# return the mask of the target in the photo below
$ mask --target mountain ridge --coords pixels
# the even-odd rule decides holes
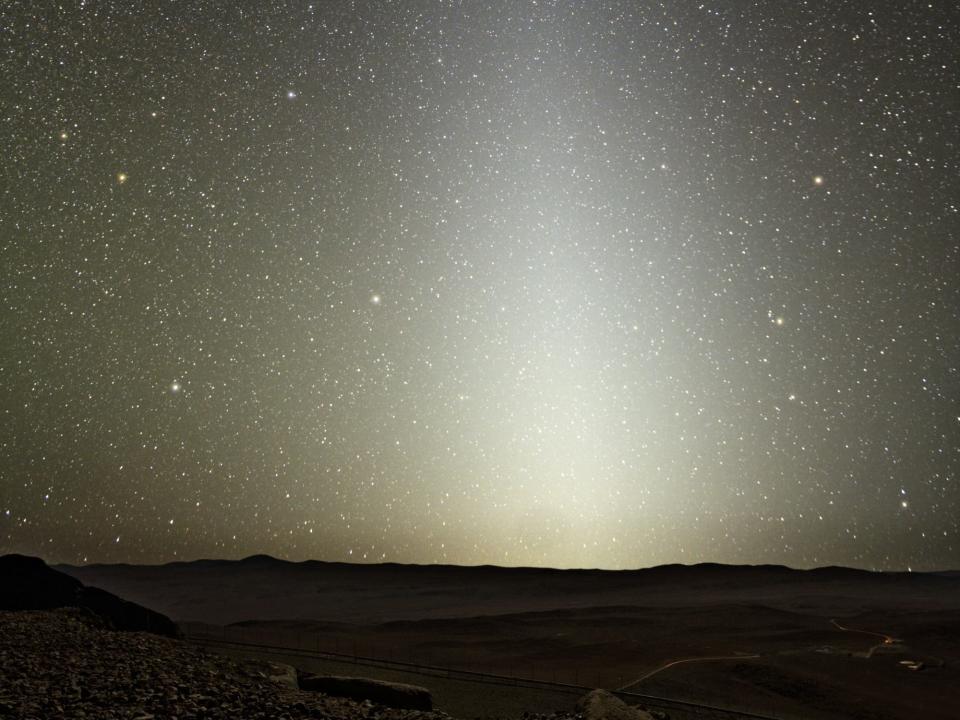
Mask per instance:
[[[626,605],[679,606],[750,602],[798,611],[846,614],[862,611],[882,600],[907,609],[914,603],[927,608],[960,607],[960,576],[923,573],[878,572],[832,566],[803,570],[774,565],[673,564],[634,570],[571,569],[308,561],[294,562],[258,555],[238,560],[197,560],[155,565],[60,565],[56,568],[88,584],[97,585],[178,619],[219,624],[252,620],[306,619],[363,623],[542,611],[575,607]]]
[[[559,568],[544,566],[510,566],[485,563],[477,565],[464,565],[452,563],[412,563],[386,562],[364,563],[313,559],[289,560],[262,553],[237,559],[219,558],[199,558],[192,560],[176,560],[160,563],[88,563],[84,564],[64,563],[49,564],[54,568],[84,569],[117,568],[155,568],[199,566],[265,565],[269,566],[298,567],[400,568],[439,570],[448,569],[476,571],[486,571],[602,574],[621,575],[673,570],[695,570],[708,571],[716,569],[754,571],[771,571],[797,573],[832,574],[848,573],[875,576],[917,576],[960,577],[960,570],[947,569],[926,571],[876,570],[840,565],[829,565],[800,568],[774,563],[741,563],[735,564],[712,562],[691,563],[668,563],[645,567],[616,569],[600,568]]]

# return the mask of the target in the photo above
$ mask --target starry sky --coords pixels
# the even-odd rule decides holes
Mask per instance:
[[[290,559],[630,568],[673,562],[775,563],[925,570],[960,566],[960,237],[958,13],[954,2],[574,2],[412,1],[212,2],[10,0],[0,7],[0,548],[67,562],[151,562],[267,553]]]

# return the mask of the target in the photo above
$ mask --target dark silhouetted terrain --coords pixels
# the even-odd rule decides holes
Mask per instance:
[[[174,637],[178,634],[176,626],[169,618],[146,607],[125,600],[97,587],[86,586],[75,578],[51,568],[42,559],[12,554],[0,556],[0,610],[46,610],[65,607],[85,608],[99,616],[117,630],[134,631],[144,631]]]
[[[521,568],[326,563],[315,561],[292,563],[265,556],[255,556],[239,561],[203,560],[154,566],[114,565],[56,566],[76,578],[159,610],[175,619],[223,624],[251,620],[321,619],[327,621],[361,623],[461,617],[604,606],[684,607],[724,604],[761,605],[799,613],[848,615],[872,609],[880,602],[887,610],[960,610],[960,578],[948,574],[880,573],[833,567],[802,571],[779,566],[670,565],[632,571],[572,570]]]
[[[202,561],[155,566],[112,566],[62,567],[65,572],[151,606],[227,640],[324,650],[579,685],[616,688],[791,718],[953,718],[960,713],[960,581],[955,573],[876,573],[835,567],[801,571],[778,566],[675,565],[625,572],[486,567],[362,565],[314,562],[290,563],[259,555],[242,561]]]

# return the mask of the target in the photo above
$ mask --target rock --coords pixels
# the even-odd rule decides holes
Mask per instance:
[[[583,696],[577,703],[577,711],[581,713],[585,720],[653,720],[653,716],[644,710],[628,705],[610,692],[600,689],[596,689]]]
[[[135,603],[129,602],[98,588],[84,586],[81,582],[72,577],[50,568],[42,559],[20,555],[13,554],[0,556],[0,610],[46,610],[68,607],[78,607],[92,612],[104,619],[115,629],[127,631],[144,631],[169,637],[179,637],[179,632],[175,624],[168,617]]]
[[[248,660],[243,662],[243,667],[255,675],[268,679],[276,684],[294,689],[299,689],[297,669],[291,665],[265,660]]]
[[[96,720],[233,720],[240,718],[254,720],[452,720],[444,713],[391,708],[315,692],[307,692],[274,682],[273,677],[290,675],[287,667],[264,659],[251,664],[212,654],[187,642],[146,633],[119,632],[87,621],[90,614],[73,608],[50,611],[0,612],[0,718],[69,718]]]
[[[429,711],[433,709],[432,695],[428,689],[420,686],[388,682],[366,678],[335,676],[323,676],[304,673],[299,676],[299,689],[323,693],[331,696],[348,698],[358,701],[366,700],[392,708]]]

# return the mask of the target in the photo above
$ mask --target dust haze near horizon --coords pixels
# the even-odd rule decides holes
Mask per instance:
[[[862,3],[472,2],[163,3],[156,2],[6,3],[0,11],[0,122],[6,139],[0,191],[0,548],[65,562],[151,562],[266,553],[288,559],[630,568],[677,562],[772,563],[922,570],[960,566],[960,356],[958,124],[957,9],[949,2]]]

